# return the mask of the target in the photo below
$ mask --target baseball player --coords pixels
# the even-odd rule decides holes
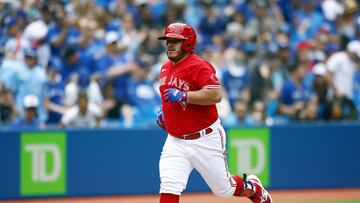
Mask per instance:
[[[270,195],[263,187],[259,179],[253,175],[243,178],[229,173],[226,159],[226,137],[224,129],[220,123],[215,104],[221,101],[222,97],[220,84],[216,76],[215,69],[208,62],[196,55],[193,51],[196,45],[196,32],[191,26],[181,23],[174,23],[167,26],[164,35],[157,39],[166,41],[166,51],[169,61],[162,66],[160,73],[159,89],[162,97],[162,107],[159,112],[157,122],[168,134],[160,159],[159,168],[161,182],[160,189],[160,203],[179,203],[179,197],[185,188],[191,171],[195,168],[202,176],[215,195],[228,198],[232,196],[247,197],[255,203],[272,203]]]

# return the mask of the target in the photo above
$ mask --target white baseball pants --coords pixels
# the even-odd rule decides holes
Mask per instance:
[[[195,140],[185,140],[169,135],[168,136],[164,145],[160,160],[159,169],[161,182],[160,189],[160,193],[168,193],[177,195],[181,195],[186,186],[189,176],[193,169],[195,169],[199,172],[215,195],[223,197],[231,197],[236,189],[236,183],[231,176],[228,170],[226,156],[226,133],[219,120],[210,126],[214,131]]]

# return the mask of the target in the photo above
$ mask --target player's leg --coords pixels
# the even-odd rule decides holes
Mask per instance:
[[[270,195],[265,189],[262,185],[259,179],[259,178],[254,175],[249,175],[246,181],[251,184],[255,187],[255,191],[253,195],[249,197],[250,201],[251,199],[253,203],[272,203],[272,199]]]
[[[246,197],[250,199],[253,203],[272,203],[272,200],[270,195],[265,189],[262,185],[258,177],[254,175],[249,175],[246,179],[246,174],[244,178],[244,179],[238,176],[232,176],[237,183],[239,184],[243,184],[243,189],[234,192],[234,196],[242,197]]]
[[[202,138],[201,142],[197,142],[194,148],[198,151],[195,152],[196,156],[195,160],[193,164],[205,180],[215,195],[225,197],[237,196],[250,198],[255,203],[271,203],[271,199],[270,196],[262,186],[259,180],[255,176],[251,176],[247,179],[244,179],[238,176],[232,176],[228,171],[226,153],[226,136],[223,128],[220,124],[211,135]]]
[[[232,196],[235,193],[239,193],[243,191],[243,187],[242,178],[238,177],[238,181],[232,177],[228,170],[226,158],[226,150],[225,146],[226,142],[226,138],[224,133],[220,124],[211,127],[214,129],[212,133],[194,141],[193,143],[194,155],[191,160],[191,162],[196,170],[199,172],[215,195],[228,198]]]
[[[235,196],[242,197],[247,197],[254,203],[272,203],[272,200],[270,195],[265,189],[262,185],[259,179],[259,178],[254,175],[249,175],[247,178],[245,174],[243,178],[239,177],[240,176],[233,175],[232,178],[236,181],[237,185],[242,185],[242,187],[237,187],[237,189],[234,193],[233,195]],[[224,134],[225,136],[225,131],[221,126],[221,128],[220,132]]]
[[[193,168],[190,163],[187,157],[189,153],[186,148],[184,140],[178,139],[171,136],[168,137],[163,148],[160,160],[159,166],[160,178],[161,182],[160,187],[160,203],[179,203],[179,197],[185,188],[190,174]]]

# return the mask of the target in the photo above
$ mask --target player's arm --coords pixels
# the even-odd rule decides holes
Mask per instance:
[[[169,103],[170,102],[184,102],[192,104],[201,105],[210,105],[215,104],[220,102],[222,98],[222,92],[220,84],[216,76],[214,68],[210,64],[207,66],[202,66],[199,70],[195,75],[193,80],[197,82],[197,87],[202,87],[200,90],[184,92],[175,88],[170,88],[165,90],[164,101]]]
[[[170,88],[165,91],[165,102],[171,103],[172,102],[184,102],[192,104],[203,105],[210,105],[215,104],[220,102],[222,98],[222,92],[220,87],[214,88],[206,88],[207,87],[200,89],[201,90],[193,91],[183,92],[175,88]]]
[[[187,92],[187,102],[192,104],[203,105],[210,105],[215,104],[220,102],[222,98],[222,93],[221,88],[203,88],[203,89],[195,91],[191,91]]]

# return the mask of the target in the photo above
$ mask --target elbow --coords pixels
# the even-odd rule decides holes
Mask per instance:
[[[220,91],[219,93],[216,94],[214,98],[214,102],[216,103],[220,103],[222,99],[222,95]]]
[[[205,103],[208,104],[215,104],[221,102],[222,98],[222,91],[219,89],[204,89],[204,93],[206,96],[204,98]]]

